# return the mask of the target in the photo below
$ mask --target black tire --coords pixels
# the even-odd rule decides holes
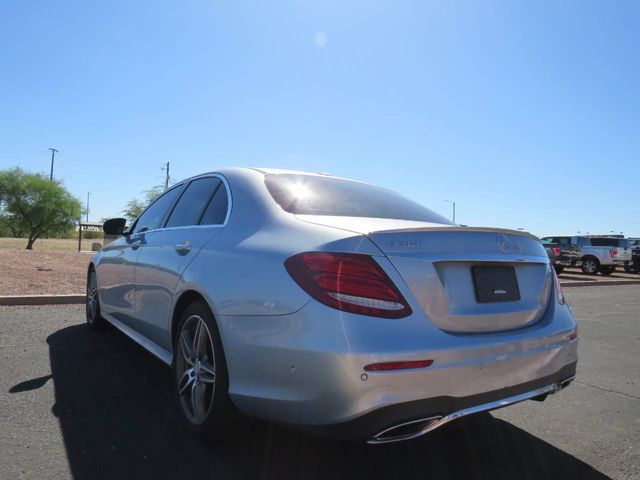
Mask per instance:
[[[581,270],[582,268],[583,273],[591,275],[596,275],[600,268],[600,264],[596,257],[585,257],[582,261]]]
[[[559,274],[563,273],[565,267],[563,265],[559,265],[557,264],[553,266],[556,272],[556,274],[561,275]]]
[[[601,266],[599,270],[599,272],[603,275],[607,276],[611,274],[615,271],[615,267],[605,266]]]
[[[183,311],[178,322],[174,342],[173,370],[174,374],[174,394],[179,416],[186,429],[196,436],[203,439],[222,439],[238,431],[237,422],[240,416],[228,395],[229,382],[225,356],[216,322],[207,304],[200,300],[192,303]],[[200,345],[196,349],[197,326],[193,327],[194,322],[200,323],[201,319],[204,323],[209,340],[199,341]],[[185,356],[185,345],[190,345],[191,353]],[[198,394],[193,392],[201,392],[202,398],[199,402],[195,400]],[[207,411],[201,418],[202,404]],[[184,332],[187,339],[183,345],[181,341]],[[214,374],[209,374],[212,369]],[[186,360],[190,356],[192,360]],[[196,404],[201,406],[197,409]]]
[[[634,271],[632,267],[628,265],[625,265],[624,267],[624,271],[627,273],[633,273]]]
[[[87,324],[91,330],[96,330],[102,328],[106,322],[100,313],[100,308],[99,295],[97,287],[97,279],[96,272],[93,266],[91,266],[88,271],[87,278],[87,284],[85,305],[85,309]]]

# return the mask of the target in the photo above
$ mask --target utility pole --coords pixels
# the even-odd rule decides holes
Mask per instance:
[[[167,162],[166,163],[162,168],[163,171],[166,171],[165,181],[165,185],[164,189],[167,190],[169,185],[170,175],[170,164],[171,163]]]
[[[455,201],[445,200],[445,202],[452,204],[453,212],[453,221],[455,224],[456,212],[456,203]]]
[[[56,152],[58,152],[58,150],[54,148],[47,149],[51,151],[51,164],[50,177],[50,181],[54,180],[53,179],[54,158]]]
[[[89,219],[89,201],[91,193],[92,192],[87,192],[87,198],[86,215],[86,220],[88,223]]]

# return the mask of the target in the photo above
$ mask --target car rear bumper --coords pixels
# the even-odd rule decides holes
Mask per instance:
[[[471,414],[503,408],[529,399],[544,400],[547,395],[555,393],[569,385],[574,380],[577,363],[567,365],[551,375],[517,385],[465,397],[454,397],[444,396],[407,402],[386,406],[347,422],[331,425],[305,428],[310,432],[353,441],[365,441],[371,444],[382,444],[413,439],[439,428],[452,421]]]
[[[437,328],[423,316],[416,314],[401,320],[380,319],[336,311],[313,302],[297,312],[288,316],[219,318],[230,378],[229,393],[234,403],[243,413],[273,421],[359,440],[368,440],[393,423],[435,416],[443,417],[467,408],[497,401],[550,385],[558,385],[574,374],[577,360],[577,343],[574,320],[567,306],[551,305],[543,319],[528,328],[491,334],[449,334]],[[363,370],[370,363],[432,359],[430,367],[404,370],[375,372]]]

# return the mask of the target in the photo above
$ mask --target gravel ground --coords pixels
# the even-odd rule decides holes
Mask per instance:
[[[0,295],[59,294],[80,294],[85,291],[86,270],[91,258],[91,253],[65,251],[23,250],[3,248],[0,251]]]

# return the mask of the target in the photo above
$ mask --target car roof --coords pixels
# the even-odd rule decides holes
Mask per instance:
[[[275,174],[292,174],[303,175],[322,176],[335,177],[329,173],[321,172],[311,172],[298,170],[286,169],[275,168],[263,167],[249,167],[253,170],[257,171],[266,175]]]

